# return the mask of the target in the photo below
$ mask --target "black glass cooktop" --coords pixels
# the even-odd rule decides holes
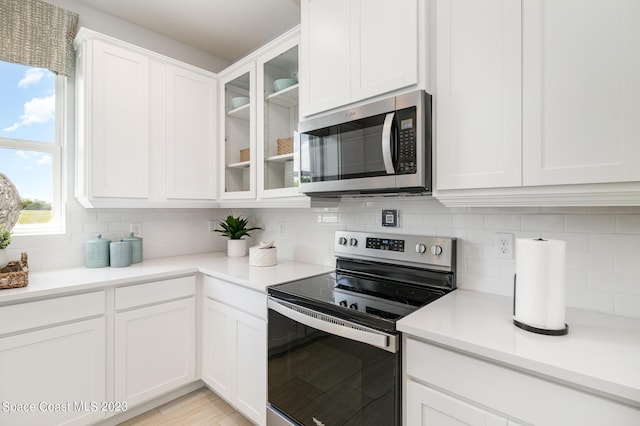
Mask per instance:
[[[362,324],[392,332],[396,330],[396,321],[423,306],[432,302],[450,291],[448,274],[419,271],[411,271],[412,279],[408,280],[406,268],[403,268],[405,281],[399,281],[377,274],[368,264],[365,272],[346,271],[339,268],[336,272],[273,286],[268,289],[269,294],[274,297]],[[388,265],[381,268],[388,272],[394,272]]]

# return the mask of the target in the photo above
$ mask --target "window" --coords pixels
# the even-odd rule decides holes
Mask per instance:
[[[63,93],[64,77],[59,77],[47,69],[37,68],[0,61],[0,171],[8,177],[16,186],[22,200],[22,210],[17,223],[13,230],[15,235],[53,233],[62,231],[61,198],[61,129],[63,105],[59,95]]]

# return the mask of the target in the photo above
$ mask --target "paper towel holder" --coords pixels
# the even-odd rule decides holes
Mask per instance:
[[[526,331],[527,331],[539,334],[554,336],[560,336],[568,334],[568,326],[565,322],[565,327],[562,329],[545,329],[532,326],[519,321],[515,319],[516,311],[516,287],[517,277],[514,273],[514,283],[513,316],[513,323],[518,327]]]

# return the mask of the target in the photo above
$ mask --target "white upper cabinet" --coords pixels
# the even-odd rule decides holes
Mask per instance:
[[[559,1],[534,0],[523,2],[516,0],[438,0],[436,4],[436,181],[434,194],[448,206],[499,205],[640,205],[640,120],[640,80],[640,27],[635,24],[640,18],[640,3],[625,0]]]
[[[298,192],[298,174],[294,159],[294,138],[298,124],[299,86],[297,82],[299,33],[296,32],[258,60],[258,73],[257,84],[260,112],[257,116],[258,128],[264,130],[258,133],[258,197],[262,199],[282,197],[305,197]]]
[[[217,147],[216,138],[217,82],[209,76],[172,65],[167,65],[167,194],[167,198],[207,199],[211,200],[216,198]]]
[[[351,101],[357,101],[404,87],[416,84],[418,79],[418,1],[411,0],[352,0],[351,26],[352,30],[351,45],[352,57],[351,82]]]
[[[301,5],[302,20],[301,65],[301,114],[306,116],[325,111],[418,83],[419,39],[420,8],[417,0],[349,0],[302,0]]]
[[[521,24],[521,2],[511,0],[439,0],[437,4],[436,33],[437,76],[435,105],[437,147],[436,152],[436,184],[439,189],[521,186]]]
[[[302,20],[301,67],[301,115],[309,115],[330,109],[340,105],[347,105],[350,101],[350,80],[351,72],[350,39],[351,35],[350,22],[351,7],[349,1],[339,0],[302,0],[301,5]]]
[[[237,67],[230,71],[225,70],[220,83],[221,87],[220,100],[220,118],[221,126],[219,136],[221,148],[221,178],[222,186],[221,191],[222,199],[255,199],[256,195],[256,107],[255,84],[255,62],[250,62]]]
[[[76,145],[76,197],[84,207],[213,207],[216,196],[216,150],[217,80],[215,74],[188,65],[86,29],[81,29],[75,43],[77,54],[76,85],[77,138]]]
[[[640,181],[640,25],[640,3],[633,0],[603,0],[586,2],[578,0],[551,1],[533,0],[524,2],[523,47],[523,111],[524,185],[537,185]]]
[[[77,96],[78,180],[80,196],[87,198],[114,197],[143,199],[149,197],[149,58],[145,55],[124,47],[114,45],[98,40],[89,40],[80,46],[77,53]]]

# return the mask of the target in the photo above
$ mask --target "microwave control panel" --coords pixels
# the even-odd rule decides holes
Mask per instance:
[[[397,146],[398,152],[398,159],[397,174],[413,174],[417,172],[416,147],[416,107],[401,110],[396,113],[399,125],[398,134],[398,142]]]

